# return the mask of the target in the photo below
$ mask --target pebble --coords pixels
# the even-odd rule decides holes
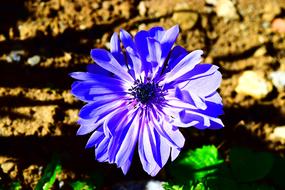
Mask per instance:
[[[64,181],[60,181],[59,184],[59,189],[62,189],[64,185]]]
[[[205,2],[210,5],[216,5],[217,4],[217,0],[206,0]]]
[[[4,162],[6,163],[2,163],[1,166],[2,169],[4,173],[7,173],[12,170],[12,168],[16,165],[12,162]]]
[[[273,20],[271,27],[273,31],[276,31],[280,33],[285,33],[285,19],[277,18]]]
[[[194,26],[197,22],[198,21],[198,17],[199,17],[197,13],[191,12],[175,12],[172,17],[172,19],[174,22],[179,24],[182,30],[188,30],[194,27]]]
[[[261,25],[263,29],[267,29],[270,28],[270,24],[271,26],[270,22],[266,21],[264,21],[264,23],[263,21]]]
[[[64,55],[65,62],[66,60],[67,62],[71,60],[72,58],[71,54],[67,52],[65,52]]]
[[[229,0],[217,0],[216,7],[215,5],[216,12],[219,17],[222,17],[226,19],[227,20],[231,20],[238,19],[239,17],[237,13],[237,11],[234,5],[233,1]]]
[[[244,72],[243,72],[238,81],[238,84],[235,90],[238,94],[248,95],[251,96],[256,99],[261,99],[265,97],[271,92],[273,87],[271,83],[264,78],[260,73],[252,71],[246,71]]]
[[[33,56],[29,58],[28,57],[27,63],[32,66],[34,66],[40,63],[41,57],[39,55],[35,55]]]
[[[6,39],[4,35],[0,34],[0,42],[7,40]]]
[[[6,61],[10,63],[13,62],[20,62],[22,57],[25,53],[23,50],[17,50],[15,51],[11,51],[7,57],[6,56]]]
[[[265,46],[262,46],[256,50],[253,56],[255,57],[259,57],[264,56],[267,52],[267,50]]]
[[[273,140],[284,140],[285,142],[285,126],[277,126],[279,127],[275,127],[272,134],[270,134],[269,138]]]
[[[146,6],[144,1],[140,1],[139,5],[138,6],[138,10],[140,15],[142,16],[146,16],[147,10]]]
[[[273,85],[276,86],[277,89],[282,91],[285,87],[285,71],[274,71],[276,72],[272,72],[269,76],[272,81]]]
[[[97,9],[100,8],[99,4],[97,2],[93,2],[91,5],[91,6],[93,9]]]
[[[162,187],[162,182],[158,181],[154,181],[152,180],[148,182],[147,182],[145,190],[164,190],[163,185]]]

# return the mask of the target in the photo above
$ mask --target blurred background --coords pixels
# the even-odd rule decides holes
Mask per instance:
[[[226,127],[218,131],[201,131],[191,128],[182,131],[187,138],[185,149],[198,147],[205,144],[213,144],[218,148],[221,155],[226,159],[230,148],[234,146],[246,146],[255,150],[268,151],[284,157],[285,149],[285,0],[141,0],[25,0],[1,0],[0,5],[0,164],[0,189],[18,188],[27,189],[34,189],[42,184],[47,171],[61,170],[54,177],[51,189],[72,189],[79,180],[91,180],[106,189],[133,181],[162,180],[167,179],[167,172],[163,170],[153,179],[145,174],[136,155],[127,177],[113,165],[97,163],[94,158],[94,150],[84,148],[89,136],[76,137],[77,123],[77,114],[83,103],[74,99],[69,92],[72,81],[67,74],[74,71],[84,71],[86,64],[92,63],[89,53],[92,48],[108,48],[112,33],[122,28],[134,34],[139,30],[146,30],[154,26],[162,26],[166,28],[178,24],[181,30],[177,43],[190,51],[197,49],[204,49],[204,62],[218,65],[223,76],[223,80],[219,91],[223,98],[225,113],[222,117]]]

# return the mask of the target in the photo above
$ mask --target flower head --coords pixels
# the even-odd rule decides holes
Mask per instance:
[[[70,76],[78,80],[73,83],[71,93],[77,98],[87,103],[79,112],[79,121],[80,127],[77,133],[79,135],[92,134],[87,143],[86,148],[94,147],[96,159],[100,162],[116,163],[122,170],[125,175],[130,167],[134,152],[137,148],[143,168],[148,174],[155,176],[166,163],[170,156],[172,161],[177,157],[180,152],[185,140],[179,129],[193,126],[199,129],[218,129],[224,126],[222,121],[217,117],[223,113],[221,98],[216,91],[221,81],[221,76],[217,66],[209,64],[200,64],[203,52],[199,50],[189,53],[182,47],[174,44],[179,32],[179,27],[175,26],[167,30],[160,27],[154,27],[147,31],[140,31],[133,37],[122,29],[119,35],[115,32],[111,38],[110,52],[103,49],[91,49],[91,56],[96,64],[89,64],[86,72],[73,72]],[[122,42],[123,50],[120,42]]]

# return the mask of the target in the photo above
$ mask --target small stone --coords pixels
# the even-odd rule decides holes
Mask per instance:
[[[138,30],[147,30],[147,25],[143,23],[138,26]]]
[[[227,20],[231,20],[238,19],[239,17],[237,13],[237,11],[235,7],[233,2],[230,0],[218,0],[215,9],[216,7],[216,12],[219,17],[222,17],[226,19]]]
[[[172,17],[172,19],[174,22],[179,24],[182,30],[188,30],[194,27],[194,26],[197,22],[198,20],[198,15],[197,13],[189,12],[175,12]]]
[[[85,25],[80,25],[79,28],[80,30],[84,30],[88,27]]]
[[[162,182],[158,181],[154,181],[152,180],[148,182],[147,181],[146,188],[144,189],[149,190],[164,190],[163,185],[162,187]]]
[[[110,1],[103,1],[102,6],[103,9],[107,9],[108,10],[112,5]]]
[[[41,58],[39,57],[41,56],[35,55],[33,56],[29,58],[28,57],[27,63],[32,66],[34,66],[40,63]]]
[[[276,86],[277,89],[282,90],[285,88],[285,71],[274,71],[276,72],[272,72],[269,76],[272,81],[273,85]]]
[[[6,39],[4,35],[0,34],[0,42],[7,40]]]
[[[261,44],[265,42],[266,40],[266,38],[264,36],[260,35],[258,36],[258,40]]]
[[[17,50],[15,51],[11,51],[10,54],[6,57],[6,61],[10,63],[13,62],[20,62],[22,57],[25,53],[23,50]]]
[[[285,126],[279,126],[275,128],[274,128],[273,132],[269,137],[270,139],[275,140],[284,140],[285,142]]]
[[[261,24],[263,29],[267,29],[270,28],[270,22],[266,21],[263,21],[265,22],[261,22],[263,23]]]
[[[206,0],[206,3],[210,5],[214,5],[214,7],[217,3],[217,0]]]
[[[252,71],[245,71],[239,78],[237,87],[235,89],[236,92],[240,94],[252,96],[252,97],[257,99],[261,99],[267,96],[272,90],[272,84],[263,77],[260,73]]]
[[[64,181],[60,181],[59,183],[59,187],[60,189],[63,188],[64,184]]]
[[[281,33],[285,33],[285,19],[277,18],[273,20],[271,27],[273,31],[276,31]]]
[[[259,57],[264,56],[267,52],[267,50],[265,46],[262,46],[256,50],[253,56],[255,57]]]
[[[65,62],[66,60],[67,62],[71,60],[72,58],[71,54],[67,52],[65,52],[64,55]]]
[[[92,8],[94,9],[98,9],[100,7],[98,3],[97,2],[93,2],[91,5]]]
[[[140,1],[139,5],[138,6],[138,10],[140,15],[142,16],[146,16],[147,10],[146,6],[144,1]]]
[[[13,162],[4,162],[6,163],[2,163],[1,166],[2,169],[4,173],[8,173],[12,170],[15,165]]]

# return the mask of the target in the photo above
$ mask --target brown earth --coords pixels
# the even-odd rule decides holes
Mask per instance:
[[[218,146],[225,156],[228,149],[234,145],[244,145],[257,149],[272,151],[284,156],[285,140],[271,137],[275,127],[285,125],[285,90],[274,86],[264,98],[256,98],[236,92],[239,77],[246,70],[257,71],[261,73],[262,77],[270,83],[270,73],[274,71],[285,71],[285,33],[272,31],[271,22],[276,18],[285,18],[285,0],[237,0],[233,1],[236,14],[223,16],[219,15],[218,5],[212,5],[210,0],[161,0],[129,1],[115,0],[106,1],[100,0],[47,0],[43,1],[35,0],[2,0],[0,6],[0,74],[0,182],[5,184],[15,180],[20,180],[25,190],[34,188],[42,174],[42,170],[51,159],[52,155],[56,153],[61,155],[64,172],[61,180],[65,183],[73,179],[86,177],[88,172],[100,169],[103,173],[107,186],[117,183],[127,181],[150,179],[143,171],[139,163],[135,158],[129,174],[125,178],[116,167],[105,164],[99,164],[94,160],[93,150],[85,150],[84,147],[88,137],[75,137],[78,126],[76,122],[78,112],[83,103],[76,100],[70,95],[69,91],[72,81],[67,74],[73,71],[84,71],[85,65],[92,62],[89,56],[90,48],[107,48],[109,39],[113,32],[123,28],[134,34],[136,31],[158,25],[168,28],[176,24],[180,24],[181,32],[177,44],[184,46],[188,50],[201,49],[205,50],[205,62],[212,63],[218,65],[223,75],[223,80],[220,90],[225,108],[225,113],[222,117],[226,127],[218,131],[199,131],[193,128],[183,131],[188,138],[186,147],[197,147],[203,144],[211,143]],[[162,180],[165,176],[163,170],[156,178]]]

